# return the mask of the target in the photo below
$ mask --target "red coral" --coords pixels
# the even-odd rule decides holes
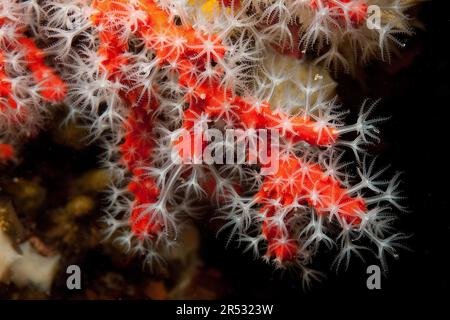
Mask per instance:
[[[125,0],[114,1],[94,1],[93,5],[97,11],[92,17],[93,23],[100,27],[100,44],[99,53],[103,60],[103,67],[110,77],[123,82],[120,66],[127,63],[128,40],[122,37],[120,27],[114,22],[116,17],[133,19],[134,32],[143,39],[146,46],[153,50],[161,66],[169,66],[178,73],[179,84],[186,89],[185,100],[188,106],[184,113],[183,129],[192,130],[198,120],[199,116],[203,114],[214,120],[219,118],[231,108],[228,120],[237,128],[259,128],[278,129],[283,137],[294,142],[303,141],[313,145],[326,146],[333,144],[338,137],[338,131],[327,124],[318,123],[307,117],[291,116],[270,108],[268,103],[236,95],[220,84],[221,69],[213,67],[226,54],[227,48],[216,35],[203,33],[195,30],[190,26],[175,24],[167,13],[161,9],[152,1],[140,2],[133,4]],[[281,205],[285,206],[294,201],[302,201],[315,208],[320,216],[331,212],[351,223],[359,223],[358,214],[366,210],[365,202],[359,198],[352,198],[336,179],[326,174],[319,164],[305,163],[302,159],[292,156],[281,157],[278,171],[266,177],[260,190],[255,196],[265,216],[262,233],[269,242],[267,256],[274,257],[282,262],[294,260],[298,244],[290,235],[290,230],[278,227],[270,222],[272,217],[277,214],[277,209],[268,200],[277,199]],[[144,208],[144,204],[154,203],[158,199],[159,191],[153,178],[144,177],[140,168],[151,161],[152,140],[149,134],[152,121],[150,113],[158,103],[147,95],[137,100],[135,92],[125,93],[121,94],[130,107],[127,123],[125,141],[121,146],[122,158],[133,178],[128,187],[135,197],[130,222],[132,231],[139,237],[156,235],[164,224],[157,215]],[[204,77],[206,70],[210,70],[211,77]],[[283,219],[290,219],[288,214]],[[328,4],[333,5],[331,0]]]
[[[132,181],[128,184],[128,190],[134,195],[135,201],[132,210],[130,221],[132,232],[140,238],[147,236],[154,236],[160,231],[162,222],[149,212],[146,212],[142,205],[156,202],[159,195],[159,191],[153,179],[143,174],[142,167],[150,162],[153,143],[151,136],[149,136],[151,119],[148,113],[142,105],[132,109],[131,113],[128,117],[126,125],[127,129],[125,136],[125,141],[120,147],[123,161],[133,177]]]
[[[29,95],[34,102],[36,93],[45,101],[54,103],[60,102],[64,99],[66,92],[66,85],[56,73],[51,68],[46,65],[44,60],[45,56],[44,52],[36,46],[33,40],[26,36],[24,26],[15,21],[3,17],[0,21],[0,28],[4,28],[9,30],[9,34],[0,37],[0,112],[4,112],[8,122],[24,124],[25,118],[30,114],[29,110],[28,100],[23,100],[24,92],[18,93],[14,90],[13,84],[17,75],[12,70],[10,75],[8,70],[15,68],[8,68],[8,57],[13,56],[17,54],[22,56],[18,62],[27,68],[37,89],[35,94],[30,87]],[[17,110],[9,119],[7,115],[10,110]]]
[[[32,74],[36,84],[39,86],[39,92],[44,100],[50,102],[59,102],[64,99],[66,92],[66,85],[56,73],[49,67],[45,63],[44,59],[45,55],[43,51],[36,46],[33,40],[25,37],[21,37],[17,39],[18,44],[24,52],[24,59],[28,67]]]
[[[363,198],[354,198],[348,195],[348,190],[342,188],[339,182],[332,175],[327,175],[319,165],[314,163],[307,163],[298,157],[290,155],[284,159],[280,159],[278,172],[265,178],[261,189],[255,196],[262,205],[261,211],[264,216],[262,232],[268,242],[268,249],[267,256],[276,258],[281,262],[295,258],[292,252],[296,252],[295,241],[291,236],[290,230],[275,222],[275,216],[279,215],[279,207],[287,207],[295,201],[305,203],[314,208],[317,215],[327,215],[332,214],[340,218],[345,219],[348,224],[360,224],[360,213],[368,211]],[[284,218],[286,220],[290,219],[292,215],[290,211]],[[273,203],[272,199],[277,199],[276,204]]]

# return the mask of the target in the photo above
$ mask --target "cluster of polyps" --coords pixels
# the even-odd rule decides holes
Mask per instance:
[[[22,136],[32,134],[41,122],[44,102],[56,103],[64,99],[66,89],[65,85],[52,69],[45,64],[43,51],[37,47],[33,40],[27,37],[26,33],[29,29],[32,9],[29,1],[8,0],[0,2],[0,140],[10,141]]]
[[[104,139],[106,149],[104,164],[110,169],[115,182],[110,191],[106,217],[109,233],[130,250],[144,255],[147,261],[157,260],[177,243],[177,236],[187,216],[199,213],[198,206],[204,199],[213,199],[219,213],[213,217],[224,220],[222,230],[230,231],[230,237],[254,252],[279,266],[298,265],[307,279],[311,274],[306,267],[318,251],[320,244],[338,248],[337,265],[348,262],[349,256],[363,248],[365,237],[377,247],[376,255],[384,262],[385,253],[395,253],[394,247],[401,236],[393,231],[391,205],[399,208],[398,176],[386,181],[364,153],[363,145],[377,140],[375,124],[381,119],[368,119],[374,105],[364,104],[356,124],[345,126],[342,121],[343,114],[329,97],[329,84],[320,72],[309,72],[306,81],[294,84],[295,90],[286,87],[296,70],[279,69],[279,62],[285,61],[285,57],[266,60],[267,56],[275,54],[267,43],[276,42],[283,47],[274,32],[272,41],[264,42],[273,35],[269,29],[283,19],[280,12],[261,8],[281,8],[281,1],[264,1],[264,6],[258,1],[227,2],[217,9],[223,20],[195,12],[193,7],[180,1],[102,0],[45,0],[39,11],[46,19],[37,27],[43,39],[51,42],[49,52],[55,55],[69,88],[70,116],[81,115],[91,124],[92,137]],[[260,173],[261,166],[188,164],[172,162],[172,155],[188,142],[180,132],[192,132],[196,126],[203,128],[255,130],[259,129],[278,130],[280,138],[277,170],[263,177]],[[310,14],[326,5],[330,12],[339,12],[341,2],[352,6],[355,1],[311,1],[304,10]],[[348,147],[357,155],[356,177],[352,174],[350,164],[341,162]],[[351,28],[358,28],[362,17],[359,6],[356,14],[350,9]],[[328,30],[329,35],[341,32],[341,22]],[[300,12],[307,1],[299,1],[295,12]],[[291,65],[306,64],[297,61]]]
[[[227,29],[239,30],[246,33],[253,41],[256,48],[263,50],[269,44],[275,46],[283,52],[300,56],[309,53],[316,62],[338,71],[354,72],[356,67],[375,58],[389,61],[391,53],[396,51],[396,47],[405,45],[397,38],[411,35],[413,31],[409,24],[410,20],[407,15],[408,9],[417,3],[417,0],[251,0],[245,1],[231,0],[227,1],[205,0],[192,0],[188,3],[195,3],[207,12],[212,23],[222,30]],[[174,10],[181,16],[188,20],[192,12],[183,13],[178,1],[160,1]]]

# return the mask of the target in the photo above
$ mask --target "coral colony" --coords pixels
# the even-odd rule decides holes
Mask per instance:
[[[128,252],[141,255],[149,265],[159,262],[176,246],[185,221],[203,214],[222,222],[220,232],[228,233],[227,244],[235,241],[245,250],[280,268],[297,267],[306,283],[317,274],[309,269],[315,255],[325,246],[336,252],[335,266],[347,268],[352,254],[361,257],[361,250],[370,249],[385,264],[387,254],[397,256],[396,250],[405,236],[394,229],[395,212],[405,209],[400,205],[399,173],[388,180],[364,149],[379,140],[377,125],[382,119],[370,116],[376,103],[365,101],[355,124],[345,124],[346,112],[338,106],[334,91],[336,85],[326,71],[354,73],[356,66],[377,58],[386,61],[401,43],[397,38],[412,35],[407,10],[416,3],[412,0],[122,0],[1,0],[0,8],[0,164],[14,158],[16,145],[43,124],[43,115],[51,110],[50,103],[64,103],[68,109],[67,120],[76,119],[89,127],[91,139],[105,147],[102,165],[108,168],[113,182],[108,193],[105,218],[107,235],[115,238]],[[211,202],[208,211],[204,206],[206,201]]]
[[[33,134],[42,121],[43,104],[60,102],[64,99],[66,92],[66,85],[54,71],[44,61],[45,55],[44,51],[36,46],[35,41],[26,35],[27,28],[32,25],[32,17],[28,12],[32,10],[31,3],[2,0],[0,7],[0,139],[10,140],[14,137]],[[13,150],[5,144],[0,144],[0,160],[11,157]]]

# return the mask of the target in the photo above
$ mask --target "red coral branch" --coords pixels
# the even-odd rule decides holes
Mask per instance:
[[[15,151],[13,146],[10,144],[8,144],[0,143],[0,164],[2,164],[14,159],[15,155]]]
[[[18,44],[24,52],[24,58],[28,67],[32,74],[36,84],[38,84],[40,94],[45,101],[52,102],[59,102],[64,99],[66,92],[66,85],[56,73],[49,67],[45,63],[44,59],[45,55],[43,51],[36,46],[33,40],[25,37],[22,37],[17,40]]]

